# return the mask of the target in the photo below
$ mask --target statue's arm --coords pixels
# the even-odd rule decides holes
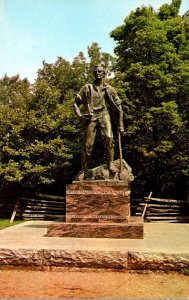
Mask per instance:
[[[81,89],[77,95],[76,94],[74,105],[74,110],[76,114],[81,121],[85,120],[89,120],[93,114],[91,111],[91,110],[90,106],[88,102],[91,94],[90,93],[90,86],[89,84],[85,84]],[[82,104],[83,106],[83,114],[81,111],[79,106]]]
[[[124,131],[123,116],[123,110],[121,105],[120,103],[118,107],[119,111],[119,127],[118,129],[122,134]]]
[[[119,125],[118,129],[122,134],[124,131],[123,116],[123,111],[121,103],[121,100],[118,95],[116,91],[113,87],[109,86],[108,87],[108,92],[110,96],[113,100],[115,104],[118,109],[119,113]]]
[[[114,99],[115,103],[118,108],[119,114],[119,125],[118,129],[121,133],[124,132],[123,116],[123,111],[121,103],[121,100],[117,94],[115,90],[114,91]]]
[[[73,107],[74,107],[74,111],[77,116],[79,119],[80,120],[82,120],[82,115],[80,110],[79,105],[82,104],[82,99],[80,95],[81,94],[77,94],[75,98],[75,101]]]
[[[78,94],[76,95],[74,105],[74,111],[79,119],[79,120],[83,121],[84,116],[83,115],[81,112],[80,107],[78,107],[82,104],[84,104],[86,97],[87,93],[87,89],[88,85],[87,84],[83,86],[80,90]]]

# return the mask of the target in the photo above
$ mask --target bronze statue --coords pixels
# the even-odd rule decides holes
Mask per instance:
[[[118,129],[121,134],[124,130],[123,123],[123,113],[120,100],[114,88],[104,82],[105,70],[103,66],[97,65],[93,70],[95,81],[91,84],[85,84],[81,89],[75,98],[74,109],[77,115],[81,121],[86,120],[86,126],[83,145],[82,156],[82,163],[81,161],[82,172],[80,176],[84,179],[87,179],[87,175],[90,161],[91,154],[93,149],[97,128],[99,128],[101,133],[105,150],[106,158],[107,162],[107,166],[110,173],[115,173],[118,171],[114,164],[114,145],[110,111],[111,110],[118,113],[119,123]]]

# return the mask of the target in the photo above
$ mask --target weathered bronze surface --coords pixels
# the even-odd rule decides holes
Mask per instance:
[[[85,84],[81,89],[77,95],[75,99],[74,108],[75,112],[81,121],[85,120],[86,124],[82,153],[82,160],[81,165],[82,169],[78,180],[88,179],[88,172],[91,155],[93,148],[97,130],[99,128],[103,141],[106,156],[107,166],[110,174],[114,174],[118,171],[114,164],[114,145],[110,111],[114,111],[115,114],[118,114],[119,124],[118,130],[121,134],[124,130],[123,123],[123,113],[120,100],[114,88],[104,82],[105,72],[104,68],[100,65],[97,65],[94,69],[94,75],[95,81],[91,84]],[[82,109],[79,109],[81,105]]]

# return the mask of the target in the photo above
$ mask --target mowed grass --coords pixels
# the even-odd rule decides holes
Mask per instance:
[[[19,224],[23,222],[24,221],[13,221],[11,224],[9,219],[0,219],[0,230],[5,228]]]

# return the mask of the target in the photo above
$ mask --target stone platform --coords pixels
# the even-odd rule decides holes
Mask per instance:
[[[144,223],[144,239],[114,239],[76,238],[66,237],[62,238],[58,237],[46,238],[47,227],[52,224],[56,224],[56,222],[42,221],[29,221],[1,230],[0,231],[0,269],[7,268],[26,268],[32,270],[58,270],[61,268],[70,268],[110,269],[122,271],[133,270],[147,270],[182,271],[189,268],[189,224],[161,223]]]
[[[99,223],[63,223],[63,222],[55,224],[49,225],[47,231],[47,237],[72,237],[99,238],[103,237],[104,238],[128,238],[132,239],[143,238],[143,217],[128,217],[127,223]]]
[[[143,238],[143,220],[141,216],[140,218],[134,217],[130,217],[130,188],[128,182],[121,180],[93,180],[91,181],[86,180],[82,181],[76,181],[69,185],[67,185],[66,194],[66,222],[55,224],[49,226],[47,232],[47,237],[76,237],[91,238],[89,237],[98,238],[129,238],[134,239],[139,238]]]

